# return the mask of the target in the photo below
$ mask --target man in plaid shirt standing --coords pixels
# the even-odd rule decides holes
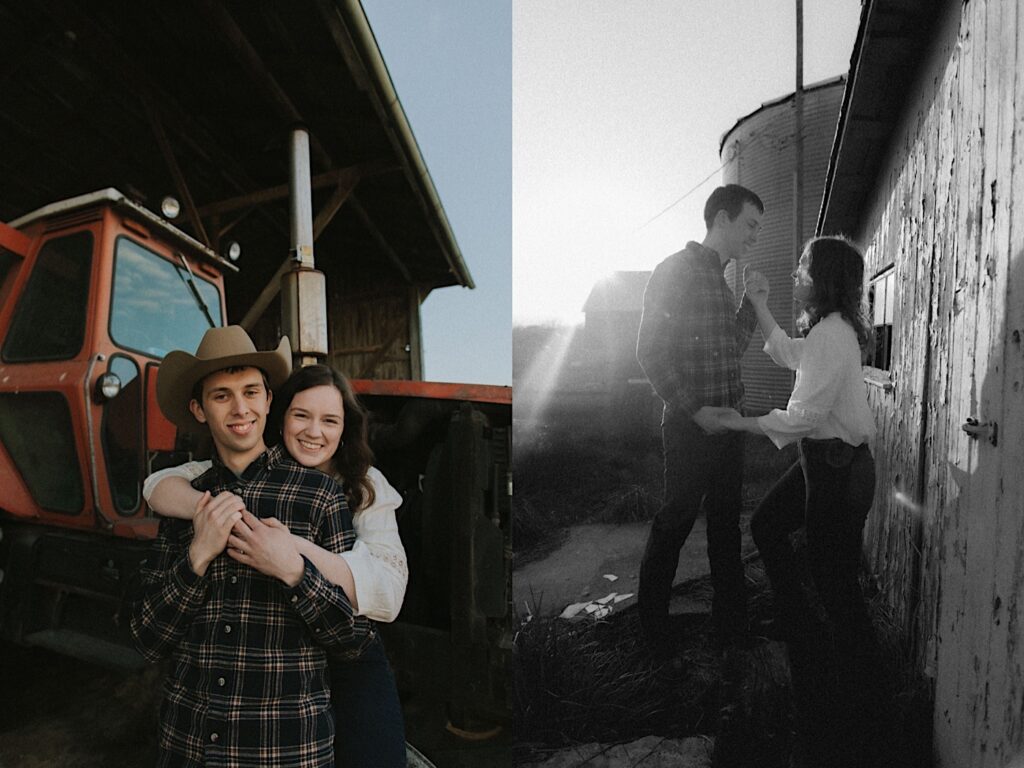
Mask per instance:
[[[664,503],[655,516],[643,556],[639,578],[638,605],[642,629],[656,655],[671,656],[675,641],[668,623],[669,599],[680,553],[703,503],[707,521],[708,552],[714,592],[712,612],[717,641],[725,648],[746,635],[746,599],[739,524],[742,503],[743,433],[726,431],[717,424],[716,407],[742,408],[743,396],[739,362],[757,323],[753,306],[745,295],[739,307],[722,274],[728,261],[741,258],[756,241],[764,206],[753,191],[734,184],[715,189],[703,210],[707,233],[702,243],[691,242],[656,266],[645,289],[643,314],[637,343],[637,358],[664,405],[663,430],[665,488]]]
[[[334,765],[334,717],[330,707],[326,650],[359,650],[373,635],[369,621],[355,615],[342,589],[329,582],[290,542],[290,531],[339,553],[351,547],[354,537],[344,495],[331,477],[298,464],[278,445],[268,449],[262,439],[273,387],[285,382],[291,367],[287,338],[274,351],[258,352],[242,327],[210,328],[194,356],[178,350],[168,354],[162,364],[156,390],[161,409],[180,429],[209,432],[216,450],[211,469],[192,483],[204,496],[192,521],[163,517],[152,554],[142,570],[143,587],[132,611],[131,630],[139,649],[150,661],[171,654],[174,662],[165,682],[160,712],[159,766],[254,766],[284,768],[322,768]],[[274,517],[290,530],[262,522]],[[257,567],[242,564],[240,555]]]

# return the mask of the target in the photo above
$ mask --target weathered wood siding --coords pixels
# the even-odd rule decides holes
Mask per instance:
[[[327,284],[328,337],[329,353],[325,362],[351,378],[422,380],[423,374],[420,307],[421,301],[417,288],[362,273],[358,270],[330,265],[324,268]],[[268,306],[250,332],[258,349],[274,348],[282,334],[279,294]]]
[[[367,270],[333,265],[327,277],[327,299],[329,336],[331,351],[327,362],[350,377],[358,378],[419,380],[423,378],[421,333],[419,308],[421,300],[416,286],[398,284],[392,279],[374,275]]]
[[[868,546],[881,583],[915,643],[920,668],[934,681],[936,763],[945,768],[1004,766],[1024,751],[1024,648],[1021,610],[1024,606],[1024,335],[1024,75],[1024,20],[1017,0],[971,0],[942,3],[944,19],[937,30],[914,92],[909,93],[860,233],[872,274],[895,261],[898,291],[891,393],[868,388],[881,430],[875,448],[879,487],[867,534]],[[998,443],[968,437],[961,428],[969,416],[998,426]]]

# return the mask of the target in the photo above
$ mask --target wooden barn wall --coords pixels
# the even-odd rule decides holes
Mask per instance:
[[[337,264],[327,274],[327,291],[328,327],[330,350],[329,363],[348,376],[355,378],[418,380],[423,378],[421,330],[419,309],[421,301],[418,289],[414,286],[396,283],[393,277],[382,276],[357,265],[346,266]]]
[[[394,277],[385,276],[359,265],[347,267],[326,261],[318,266],[326,274],[329,354],[326,362],[351,378],[421,380],[423,376],[420,312],[421,299],[417,287],[396,282]],[[268,306],[249,333],[259,350],[276,347],[282,333],[280,299],[279,294]],[[231,323],[240,319],[232,316]]]
[[[895,261],[898,290],[891,392],[868,387],[880,432],[874,448],[879,481],[866,536],[868,549],[881,584],[913,642],[920,671],[933,682],[936,764],[945,768],[1003,766],[1024,751],[1024,647],[1021,617],[1024,598],[1024,343],[1024,85],[1018,51],[1024,51],[1024,23],[1016,0],[949,1],[915,88],[903,98],[904,111],[857,236],[865,246],[870,274]],[[997,440],[973,439],[961,429],[968,417],[998,425]]]

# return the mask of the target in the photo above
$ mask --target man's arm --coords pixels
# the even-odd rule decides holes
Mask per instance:
[[[692,391],[688,373],[696,369],[696,361],[701,345],[699,328],[708,311],[706,291],[701,290],[698,278],[678,259],[664,261],[653,272],[644,293],[644,306],[637,346],[637,358],[657,393],[671,411],[684,413],[708,434],[719,434],[725,431],[717,418]]]
[[[186,632],[193,618],[205,601],[207,592],[206,572],[211,562],[224,550],[232,528],[242,516],[235,505],[204,492],[191,525],[193,532],[190,541],[184,529],[189,523],[166,518],[161,520],[158,536],[153,545],[149,560],[153,565],[144,564],[141,569],[142,585],[140,596],[133,606],[130,628],[138,650],[149,660],[156,660],[174,650]]]
[[[658,395],[670,409],[682,411],[692,418],[702,405],[689,391],[682,373],[688,368],[687,352],[694,335],[688,313],[679,311],[679,307],[692,307],[697,298],[689,288],[694,282],[686,278],[688,271],[680,261],[673,259],[660,263],[652,274],[644,293],[644,304],[637,344],[637,359]]]
[[[137,650],[149,661],[156,661],[174,651],[187,631],[193,618],[206,600],[207,581],[193,571],[188,555],[188,548],[180,544],[181,534],[177,529],[187,523],[163,519],[147,558],[140,567],[142,586],[132,606],[130,628]]]
[[[209,467],[193,461],[194,470],[188,464],[159,471],[148,478],[144,487],[144,496],[151,509],[164,516],[190,520],[195,517],[197,507],[204,494],[192,487],[190,481],[201,474]],[[353,575],[348,563],[334,554],[299,536],[292,536],[292,544],[303,555],[311,559],[330,581],[342,587],[353,606],[358,610],[356,600],[357,590]],[[256,560],[262,553],[262,544],[254,544],[248,548],[249,557],[238,557],[238,546],[229,540],[229,553],[233,558],[266,574],[281,577],[261,566]],[[235,494],[225,491],[217,496],[217,500],[235,499],[240,511],[244,509],[244,502]],[[260,522],[288,531],[286,527],[273,517]],[[249,523],[249,528],[258,530],[254,523]]]
[[[758,317],[755,306],[747,292],[745,291],[735,315],[735,336],[738,353],[741,357],[748,347],[754,331],[758,324]]]
[[[361,647],[372,633],[372,622],[363,616],[357,616],[343,589],[327,579],[307,556],[303,556],[305,568],[301,580],[293,587],[284,587],[288,602],[308,626],[317,642],[328,648],[342,650]],[[350,548],[353,537],[351,527],[344,527],[343,522],[349,519],[343,493],[334,483],[325,478],[324,488],[310,513],[314,532],[314,543],[333,553],[339,553]]]

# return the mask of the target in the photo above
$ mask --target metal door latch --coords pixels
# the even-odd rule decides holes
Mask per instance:
[[[998,426],[996,422],[992,422],[980,424],[977,419],[970,416],[962,426],[962,430],[968,434],[973,439],[986,438],[991,445],[997,446]]]

